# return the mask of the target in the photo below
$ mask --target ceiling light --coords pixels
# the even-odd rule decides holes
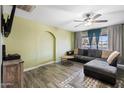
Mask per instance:
[[[83,25],[88,26],[92,25],[92,22],[87,22]]]

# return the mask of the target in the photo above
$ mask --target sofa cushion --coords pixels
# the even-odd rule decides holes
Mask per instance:
[[[115,51],[111,53],[108,58],[107,61],[109,64],[112,64],[115,59],[117,59],[117,57],[121,54],[117,51]]]
[[[100,58],[102,54],[102,51],[100,50],[92,49],[88,49],[88,56],[93,57]]]
[[[96,54],[95,57],[100,58],[101,58],[102,52],[102,50],[96,50]]]
[[[83,49],[78,49],[78,55],[83,55],[84,53]]]
[[[88,49],[78,49],[78,55],[88,56]]]
[[[87,61],[87,62],[95,59],[95,57],[83,56],[81,58],[86,61]]]
[[[75,55],[75,58],[81,60],[87,61],[87,62],[95,59],[95,57],[84,56],[80,55]]]
[[[113,51],[104,51],[103,49],[102,53],[101,58],[107,59],[112,52]]]
[[[116,77],[116,73],[117,71],[116,67],[110,66],[107,61],[106,61],[103,59],[97,59],[97,58],[85,64],[84,65],[84,70],[88,70],[87,69],[91,71],[95,72],[106,75],[106,76],[115,77]]]
[[[93,52],[96,52],[92,49],[88,49],[88,56],[92,56],[90,57],[94,56],[95,53]]]
[[[83,56],[88,56],[88,50],[87,49],[83,49]]]

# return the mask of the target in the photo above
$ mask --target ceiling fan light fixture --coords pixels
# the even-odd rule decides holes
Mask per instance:
[[[87,22],[83,25],[88,26],[89,26],[93,24],[92,22]]]
[[[99,14],[95,14],[95,15],[91,13],[87,13],[86,15],[85,13],[85,18],[81,20],[75,20],[75,22],[83,22],[74,27],[77,27],[81,25],[82,24],[84,24],[84,26],[88,26],[92,25],[96,23],[101,23],[108,22],[108,20],[95,20],[98,18],[103,15]]]

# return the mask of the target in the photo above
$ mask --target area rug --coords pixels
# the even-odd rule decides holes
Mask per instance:
[[[76,72],[69,77],[65,80],[61,82],[58,84],[56,85],[59,85],[60,88],[124,88],[124,81],[117,79],[117,81],[115,85],[113,85],[113,86],[107,83],[105,83],[91,77],[88,77],[83,74],[83,71],[78,71],[80,72]]]

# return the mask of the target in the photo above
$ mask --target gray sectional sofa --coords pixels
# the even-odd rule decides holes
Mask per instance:
[[[111,84],[115,84],[116,82],[116,77],[117,67],[116,67],[117,65],[118,57],[114,59],[112,63],[110,65],[107,61],[107,57],[113,52],[111,51],[96,50],[94,49],[77,49],[75,55],[74,59],[72,60],[77,61],[84,63],[85,63],[84,66],[84,73],[85,75],[93,77],[103,81],[107,82]]]

